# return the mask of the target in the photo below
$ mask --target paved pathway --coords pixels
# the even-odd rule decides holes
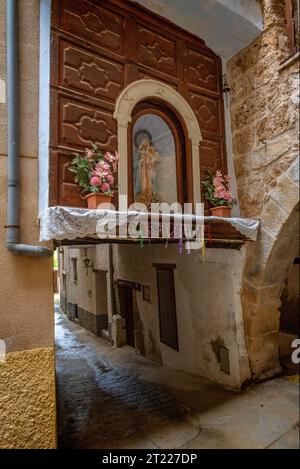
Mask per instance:
[[[202,379],[180,371],[173,370],[139,356],[129,347],[114,349],[104,340],[96,337],[70,321],[62,314],[56,312],[56,347],[59,426],[59,446],[65,448],[266,448],[297,448],[299,444],[299,385],[287,377],[275,379],[252,387],[242,394],[226,391]]]

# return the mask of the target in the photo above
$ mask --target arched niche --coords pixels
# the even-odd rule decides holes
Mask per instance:
[[[128,188],[128,126],[132,118],[132,112],[137,103],[146,99],[158,99],[162,102],[164,102],[175,110],[187,129],[188,138],[191,144],[192,152],[193,197],[195,203],[201,203],[200,170],[200,164],[199,145],[202,139],[201,133],[197,119],[192,109],[183,96],[171,87],[159,81],[151,79],[143,79],[134,82],[127,86],[119,96],[117,100],[114,114],[118,127],[118,150],[120,158],[118,179],[119,183],[119,197],[127,194]]]

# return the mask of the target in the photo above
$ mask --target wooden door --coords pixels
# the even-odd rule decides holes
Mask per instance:
[[[126,344],[135,347],[134,328],[134,322],[133,299],[133,292],[132,288],[124,286],[119,286],[119,292],[120,312],[121,316],[125,319],[126,329]]]

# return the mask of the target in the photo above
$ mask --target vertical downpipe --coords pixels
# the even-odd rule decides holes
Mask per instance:
[[[7,222],[6,245],[8,250],[13,253],[31,256],[44,257],[52,256],[52,250],[41,246],[33,246],[19,243],[20,239],[20,172],[19,149],[19,120],[20,116],[19,101],[19,72],[18,68],[19,58],[18,35],[18,0],[7,0],[6,4],[7,12],[7,110],[8,132],[8,145],[7,149],[8,153],[7,164]]]

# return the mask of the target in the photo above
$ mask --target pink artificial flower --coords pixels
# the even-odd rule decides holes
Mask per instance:
[[[113,172],[117,172],[118,166],[119,156],[117,152],[115,152],[114,159],[113,163],[112,161],[112,166]]]
[[[100,186],[101,182],[100,178],[97,176],[93,176],[92,178],[91,176],[90,183],[93,186]]]
[[[86,149],[85,152],[86,150],[86,157],[89,159],[93,159],[95,154],[94,155],[94,151],[90,149]]]
[[[228,202],[232,202],[233,198],[232,194],[228,191],[225,189],[221,189],[223,190],[216,190],[214,196],[221,199],[227,200]]]
[[[96,167],[97,171],[98,169],[104,171],[108,171],[110,167],[109,168],[109,164],[106,161],[102,160],[98,163],[97,163]]]
[[[93,174],[94,174],[100,177],[104,177],[110,174],[110,168],[108,163],[104,161],[100,161],[96,166],[93,172]]]
[[[101,184],[101,187],[100,187],[103,192],[109,192],[110,190],[110,185],[107,183],[105,182]]]
[[[111,163],[115,160],[115,159],[114,155],[109,152],[106,152],[104,156],[105,160],[106,160]]]
[[[112,174],[108,174],[106,177],[107,181],[110,185],[113,185],[114,183],[114,178]]]

